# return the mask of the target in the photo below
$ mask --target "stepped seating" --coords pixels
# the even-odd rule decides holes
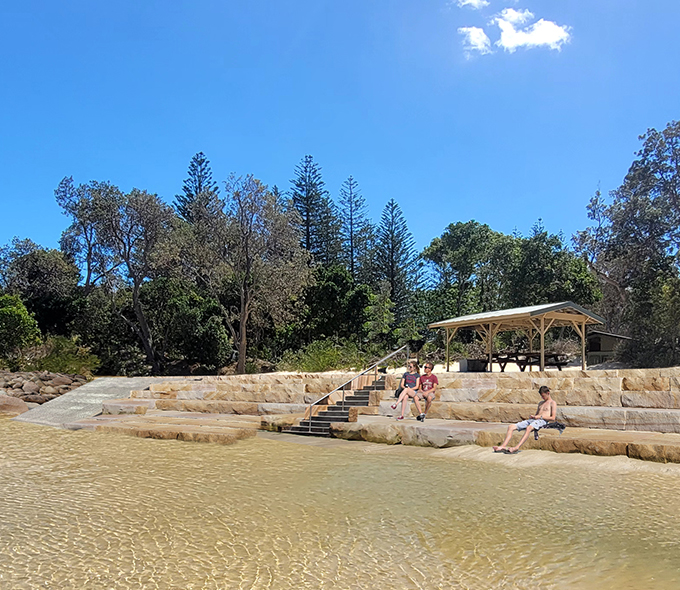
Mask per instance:
[[[550,387],[553,399],[558,403],[557,419],[570,427],[581,428],[680,433],[680,368],[662,369],[589,371],[565,371],[556,376],[554,371],[508,374],[440,374],[437,395],[427,417],[462,421],[514,423],[534,413],[539,401],[538,389],[542,384]],[[379,415],[392,416],[396,413],[389,407],[394,401],[392,387],[396,384],[391,381],[380,404]],[[411,403],[411,412],[415,415],[415,406]]]

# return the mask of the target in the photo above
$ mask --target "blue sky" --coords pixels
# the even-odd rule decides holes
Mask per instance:
[[[0,176],[0,245],[17,235],[53,248],[67,224],[52,196],[61,177],[72,176],[77,183],[106,179],[126,190],[136,187],[155,192],[169,202],[180,192],[190,158],[199,150],[208,155],[216,181],[225,180],[230,172],[250,173],[287,191],[296,166],[305,154],[313,155],[334,198],[347,175],[356,177],[375,222],[389,198],[397,200],[421,249],[453,222],[475,219],[498,231],[527,233],[539,217],[551,232],[563,231],[566,237],[587,225],[585,206],[599,184],[604,193],[619,186],[648,127],[660,129],[680,115],[679,2],[675,0],[199,0],[93,2],[83,0],[0,2]]]

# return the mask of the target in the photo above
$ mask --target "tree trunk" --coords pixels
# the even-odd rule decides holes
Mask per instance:
[[[249,313],[249,293],[247,285],[242,285],[241,290],[241,305],[239,327],[238,358],[236,373],[239,374],[244,374],[246,369],[247,334],[247,324]]]
[[[148,362],[152,365],[152,370],[155,375],[161,374],[161,367],[153,345],[153,341],[148,323],[144,314],[139,297],[139,286],[135,283],[133,290],[133,308],[138,322],[139,328],[138,334],[146,354]]]

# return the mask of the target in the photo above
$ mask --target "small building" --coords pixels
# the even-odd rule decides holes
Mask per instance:
[[[587,335],[587,365],[595,365],[613,360],[614,358],[617,346],[623,342],[633,340],[629,337],[610,333],[603,331],[590,329]]]

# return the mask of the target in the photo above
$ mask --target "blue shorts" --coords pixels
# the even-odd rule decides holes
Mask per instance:
[[[543,419],[529,419],[531,420],[526,420],[516,423],[516,427],[518,431],[522,431],[526,429],[530,425],[534,430],[538,430],[541,428],[546,426],[547,422]]]

